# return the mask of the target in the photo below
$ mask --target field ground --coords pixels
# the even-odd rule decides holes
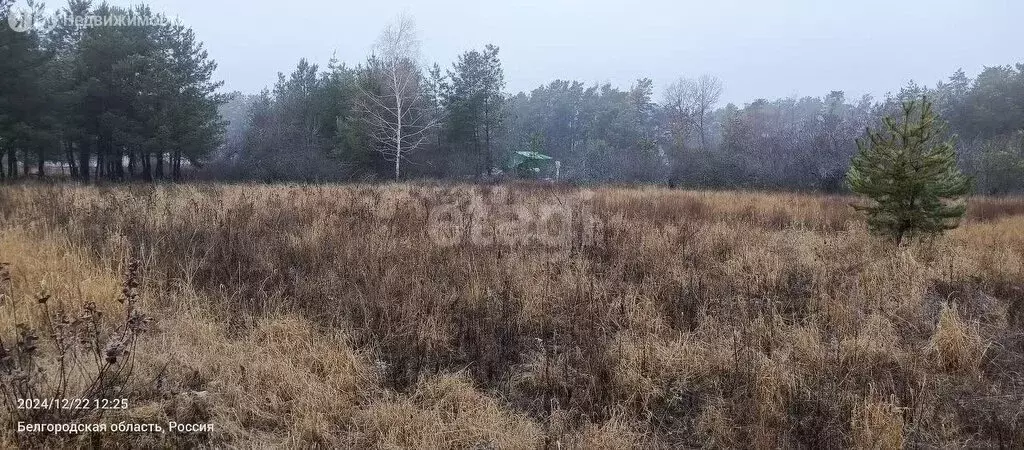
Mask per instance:
[[[80,311],[91,302],[117,320],[126,261],[139,260],[138,305],[156,320],[140,336],[120,380],[131,409],[87,416],[87,420],[214,423],[210,433],[18,435],[6,423],[0,430],[0,443],[53,445],[60,439],[111,446],[210,445],[236,447],[289,446],[451,448],[835,447],[892,448],[904,446],[1021,447],[1024,438],[1024,199],[975,198],[964,226],[933,242],[894,249],[870,236],[845,197],[790,194],[685,192],[651,188],[485,187],[401,184],[385,186],[320,186],[202,185],[103,187],[12,185],[0,187],[0,261],[8,263],[0,336],[10,349],[18,321],[45,330],[47,313]],[[57,345],[40,332],[37,381],[43,394],[59,366]],[[70,393],[89,383],[88,369],[70,375]],[[8,405],[3,421],[17,419]]]

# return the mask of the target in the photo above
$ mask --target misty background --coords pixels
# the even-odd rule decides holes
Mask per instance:
[[[1024,16],[1024,5],[1008,1],[811,2],[549,2],[479,3],[466,1],[346,3],[312,2],[230,4],[187,0],[156,0],[146,5],[73,0],[34,9],[37,16],[159,19],[163,14],[179,21],[157,25],[80,27],[61,21],[43,21],[26,33],[0,25],[0,177],[58,176],[90,181],[227,180],[323,182],[434,179],[487,182],[522,178],[577,183],[648,183],[673,187],[771,189],[843,192],[849,163],[868,127],[878,129],[884,117],[900,115],[904,103],[930,101],[947,127],[942,137],[955,140],[961,168],[975,179],[976,193],[995,194],[1024,191],[1024,79],[1018,18]],[[2,22],[29,0],[0,0]]]
[[[423,44],[423,59],[448,67],[461,52],[490,42],[501,47],[508,92],[529,91],[556,78],[624,86],[642,75],[653,79],[658,97],[666,85],[680,76],[694,77],[706,73],[718,76],[726,87],[721,101],[741,105],[759,98],[819,95],[841,88],[852,98],[868,93],[878,98],[911,80],[932,85],[960,67],[973,77],[985,66],[1017,61],[1023,56],[1024,36],[1020,29],[1024,1],[1002,0],[819,1],[815,0],[753,1],[684,1],[662,0],[615,1],[553,0],[499,1],[460,0],[363,2],[319,0],[267,1],[154,0],[147,3],[156,11],[176,15],[196,31],[219,66],[214,77],[225,81],[225,90],[254,93],[274,83],[277,71],[288,72],[301,57],[324,66],[335,51],[339,60],[353,64],[362,62],[380,30],[401,12],[415,18]]]

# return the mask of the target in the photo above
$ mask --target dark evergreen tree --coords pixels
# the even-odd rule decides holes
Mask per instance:
[[[970,181],[959,170],[953,141],[945,136],[945,130],[926,97],[918,101],[908,101],[903,104],[903,118],[899,121],[887,116],[882,120],[885,128],[881,133],[868,130],[869,138],[865,141],[857,140],[859,150],[847,175],[847,181],[854,192],[869,198],[871,204],[857,207],[867,213],[871,231],[891,237],[898,245],[909,237],[932,236],[956,227],[965,212],[966,206],[960,199],[969,193]]]
[[[503,71],[498,56],[499,48],[488,44],[483,51],[472,50],[461,55],[448,73],[448,82],[443,85],[443,102],[447,111],[445,127],[449,140],[461,153],[477,163],[473,171],[478,175],[485,173],[491,175],[495,166],[494,150],[493,145],[504,124],[503,116],[505,99],[502,92],[505,84]]]
[[[73,176],[83,180],[97,179],[120,180],[132,179],[181,178],[183,160],[196,165],[220,145],[223,127],[216,107],[224,100],[216,91],[221,84],[210,80],[215,66],[189,28],[173,23],[143,5],[126,9],[102,3],[94,7],[90,0],[72,0],[57,15],[64,17],[103,17],[105,22],[122,25],[79,26],[68,20],[36,21],[36,28],[16,33],[8,27],[0,27],[0,112],[0,152],[5,153],[8,173],[20,168],[21,174],[28,174],[32,166],[41,177],[48,161],[65,163]],[[10,9],[9,1],[0,0],[0,17],[5,19]],[[36,18],[44,13],[38,7]]]
[[[46,78],[48,57],[41,44],[42,34],[36,27],[25,31],[14,31],[8,24],[8,15],[21,13],[13,10],[12,2],[0,0],[0,157],[6,156],[6,176],[12,178],[28,174],[33,163],[37,163],[37,169],[42,175],[43,162],[54,148],[53,139],[54,119],[48,105],[51,96]],[[40,5],[29,2],[28,7],[40,12]],[[5,174],[0,166],[0,178]]]

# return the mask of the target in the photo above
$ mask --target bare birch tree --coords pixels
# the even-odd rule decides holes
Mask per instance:
[[[399,180],[401,176],[401,162],[407,155],[423,146],[430,136],[430,132],[438,123],[424,99],[422,90],[419,45],[413,20],[403,15],[383,31],[376,42],[372,56],[368,60],[360,87],[361,92],[357,105],[363,119],[369,127],[369,135],[385,159],[394,163],[395,180]]]
[[[705,74],[698,78],[692,85],[693,92],[692,94],[695,110],[697,128],[700,134],[701,146],[701,150],[707,150],[707,135],[705,123],[707,118],[719,100],[723,90],[722,84],[720,80],[713,76]]]

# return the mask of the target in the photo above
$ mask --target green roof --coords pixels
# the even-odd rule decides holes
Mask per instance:
[[[547,155],[538,152],[524,151],[517,151],[516,154],[526,159],[547,160],[552,160],[553,158]]]

